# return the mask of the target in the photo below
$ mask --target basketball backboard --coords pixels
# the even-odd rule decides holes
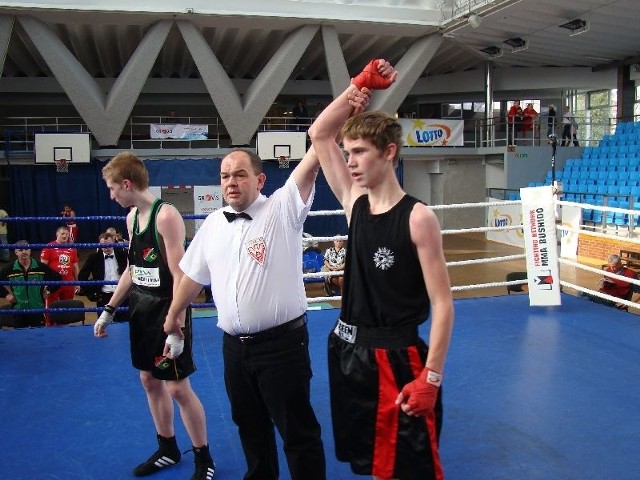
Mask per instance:
[[[262,160],[277,160],[281,157],[286,157],[291,160],[301,160],[304,156],[306,152],[306,132],[272,131],[263,131],[257,133],[257,153]]]
[[[36,164],[53,164],[57,161],[64,160],[69,163],[90,163],[90,133],[35,133],[34,147]]]

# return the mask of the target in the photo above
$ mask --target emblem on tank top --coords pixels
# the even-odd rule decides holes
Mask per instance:
[[[149,262],[153,262],[158,258],[158,254],[157,253],[153,247],[148,247],[143,250],[142,255],[144,261]]]
[[[382,270],[386,270],[390,269],[393,265],[395,260],[393,252],[389,249],[385,247],[379,247],[377,251],[373,254],[373,260],[375,267]]]
[[[263,237],[259,237],[248,241],[244,244],[249,254],[259,265],[263,265],[266,257],[266,244]]]

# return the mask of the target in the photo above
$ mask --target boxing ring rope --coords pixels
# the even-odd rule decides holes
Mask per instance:
[[[580,229],[573,229],[563,225],[556,225],[556,229],[560,232],[579,234],[600,238],[621,240],[640,245],[640,239],[611,234],[587,228],[582,224]],[[500,263],[526,259],[526,254],[518,254],[475,259],[445,262],[448,268],[472,265]],[[640,215],[640,211],[621,208],[565,201],[555,199],[556,206],[568,206],[602,211],[603,215],[609,212],[625,214],[632,218]],[[520,200],[508,200],[444,205],[434,205],[429,208],[435,211],[440,211],[465,208],[486,208],[495,206],[520,205]],[[558,256],[559,264],[617,279],[640,286],[640,280],[621,276],[562,257]],[[0,285],[73,285],[77,286],[102,285],[113,285],[117,283],[97,280],[69,281],[16,282],[0,281]],[[630,307],[638,305],[632,302],[605,294],[564,280],[560,280],[561,286]],[[451,235],[497,231],[522,230],[523,224],[509,226],[493,227],[488,226],[457,229],[442,229],[442,235]],[[468,285],[452,286],[452,292],[467,291],[486,288],[515,286],[528,283],[524,280],[490,282]],[[79,311],[100,313],[103,309],[95,307],[58,309],[5,310],[0,309],[0,315],[4,313],[27,313],[74,312]],[[33,244],[8,244],[1,247],[10,249],[23,248],[39,249],[46,248],[67,248],[70,244],[31,243]],[[127,242],[116,243],[72,243],[73,248],[97,249],[106,247],[127,248]],[[7,222],[34,221],[42,221],[65,222],[64,218],[56,217],[9,217],[2,220]],[[125,221],[125,216],[86,216],[74,217],[74,221]],[[303,279],[325,279],[329,277],[343,275],[342,271],[321,272],[303,272]],[[348,239],[345,234],[335,236],[310,236],[303,239],[304,242],[317,243]],[[309,212],[309,217],[320,216],[343,215],[344,210],[317,210]],[[341,296],[319,296],[307,298],[309,304],[341,300]],[[193,303],[193,308],[211,308],[215,304],[205,303]],[[204,219],[206,215],[192,215],[183,215],[184,219]],[[127,310],[126,306],[118,310]]]

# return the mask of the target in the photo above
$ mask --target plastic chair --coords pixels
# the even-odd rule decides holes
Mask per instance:
[[[66,325],[74,323],[78,323],[85,324],[85,311],[75,311],[73,312],[50,312],[49,316],[53,325]],[[50,304],[49,308],[53,309],[68,308],[86,308],[83,302],[79,300],[60,300]]]

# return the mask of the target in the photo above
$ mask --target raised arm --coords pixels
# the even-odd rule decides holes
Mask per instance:
[[[326,107],[310,127],[309,134],[323,170],[331,189],[349,217],[353,202],[362,192],[360,188],[354,185],[343,154],[339,144],[341,140],[339,136],[341,128],[349,117],[365,110],[368,105],[372,90],[387,88],[395,81],[397,73],[389,63],[384,60],[377,59],[371,61],[365,68],[337,98]]]

